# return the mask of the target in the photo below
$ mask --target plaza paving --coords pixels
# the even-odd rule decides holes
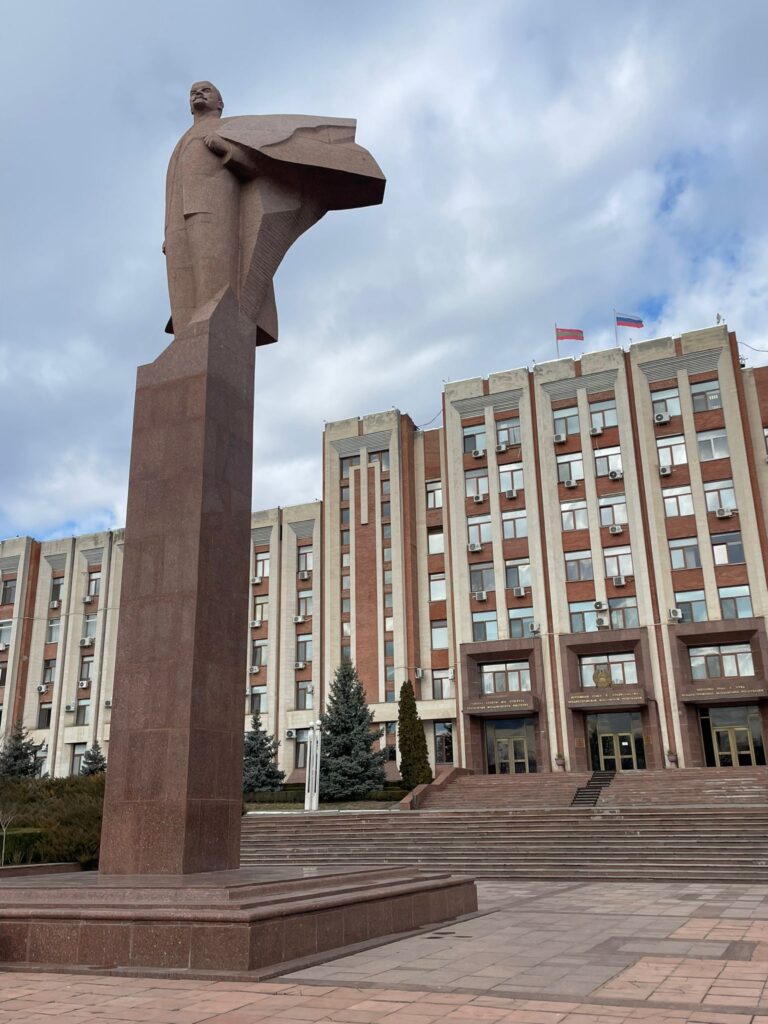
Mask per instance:
[[[768,1024],[768,881],[765,885],[497,882],[480,884],[481,907],[477,916],[263,982],[172,980],[67,974],[8,972],[0,974],[0,1022],[40,1022],[54,1019],[80,1024],[143,1022],[150,1024],[243,1024],[290,1021],[408,1024],[489,1022],[503,1024],[622,1024],[628,1022],[683,1024]]]

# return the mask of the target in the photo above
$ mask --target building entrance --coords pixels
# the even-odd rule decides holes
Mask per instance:
[[[766,758],[758,706],[744,706],[742,707],[714,707],[702,709],[700,713],[700,721],[706,766],[724,768],[766,765]]]
[[[485,741],[487,774],[523,774],[537,771],[535,739],[535,718],[530,718],[491,720],[485,722]]]
[[[646,767],[641,713],[637,712],[630,713],[612,713],[588,715],[586,723],[591,765],[593,771],[628,771],[642,769]]]

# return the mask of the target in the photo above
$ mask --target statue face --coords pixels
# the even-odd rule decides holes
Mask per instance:
[[[216,87],[212,83],[205,81],[194,83],[190,90],[190,108],[192,113],[202,114],[208,112],[220,112],[223,107],[223,101],[221,95]]]

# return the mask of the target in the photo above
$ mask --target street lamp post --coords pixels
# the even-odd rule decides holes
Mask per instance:
[[[319,807],[319,791],[320,759],[322,738],[321,723],[319,720],[311,724],[309,728],[305,790],[305,811],[317,811]]]

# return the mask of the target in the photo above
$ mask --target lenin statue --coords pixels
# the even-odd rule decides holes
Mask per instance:
[[[164,252],[166,256],[171,309],[167,332],[177,334],[193,320],[208,315],[227,288],[231,288],[241,313],[256,329],[256,344],[266,344],[277,339],[277,319],[272,278],[282,258],[294,240],[328,211],[381,203],[386,179],[369,153],[355,143],[355,120],[299,115],[222,117],[223,101],[217,88],[205,80],[192,85],[189,101],[194,122],[175,147],[167,172]]]

